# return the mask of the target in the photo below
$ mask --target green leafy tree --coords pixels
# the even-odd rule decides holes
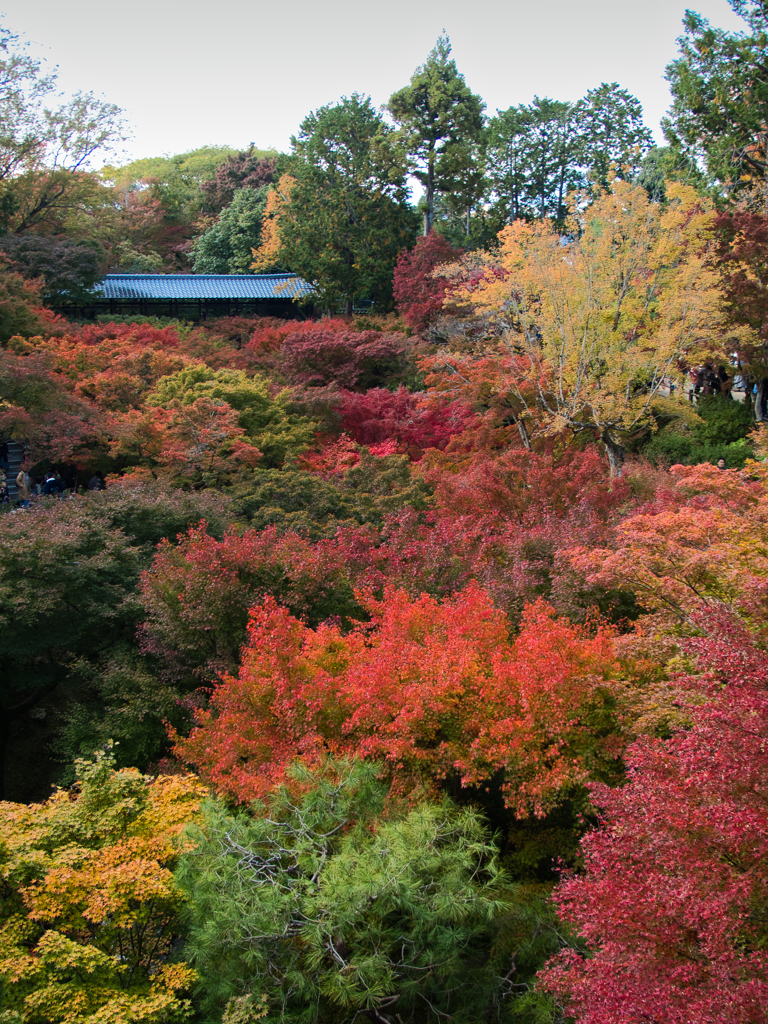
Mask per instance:
[[[166,722],[180,727],[184,718],[179,699],[183,692],[178,685],[159,678],[156,662],[136,650],[130,636],[114,638],[118,641],[101,653],[98,647],[77,662],[76,675],[69,677],[78,685],[71,689],[60,715],[61,724],[51,744],[57,760],[63,765],[60,781],[64,784],[74,781],[72,762],[115,740],[114,759],[118,767],[135,767],[147,771],[166,752],[168,745]],[[86,499],[93,513],[112,529],[121,530],[139,550],[141,564],[145,569],[150,566],[158,544],[166,538],[176,538],[190,527],[204,520],[210,536],[222,537],[228,520],[229,500],[212,490],[184,491],[154,483],[125,481],[111,483],[107,491],[90,493]]]
[[[561,226],[566,220],[568,193],[591,182],[606,189],[611,174],[631,178],[639,169],[641,160],[651,143],[651,135],[642,120],[642,109],[639,101],[617,85],[604,83],[575,103],[535,97],[531,104],[512,107],[490,119],[487,131],[488,170],[498,219],[502,225],[518,219],[551,218]]]
[[[228,147],[206,146],[186,153],[136,160],[122,166],[107,166],[98,174],[104,188],[101,207],[95,215],[73,218],[69,228],[71,232],[96,238],[107,251],[109,266],[132,273],[152,273],[187,270],[187,251],[193,238],[211,226],[210,219],[200,218],[206,205],[207,194],[203,188],[215,178],[219,167],[235,152]]]
[[[156,482],[138,482],[127,479],[111,482],[107,490],[88,493],[83,499],[87,501],[92,514],[99,517],[111,528],[123,531],[133,544],[140,547],[148,562],[153,558],[155,547],[165,538],[175,538],[190,526],[204,520],[209,534],[216,537],[222,536],[229,522],[229,499],[212,491],[189,492],[163,486]]]
[[[436,193],[433,208],[434,226],[454,245],[470,249],[482,244],[492,244],[498,229],[494,220],[485,216],[490,183],[487,173],[486,136],[482,132],[477,141],[467,146],[466,160],[458,168],[453,178],[446,181],[444,190]]]
[[[166,536],[174,537],[202,519],[209,521],[212,535],[224,532],[226,500],[215,494],[185,494],[155,485],[128,484],[63,502],[54,500],[14,514],[0,516],[0,795],[8,745],[16,723],[58,687],[68,686],[72,700],[70,719],[79,723],[71,736],[106,740],[101,727],[106,717],[116,729],[111,738],[128,740],[130,747],[147,755],[147,736],[151,733],[154,755],[163,750],[162,720],[172,710],[173,694],[161,693],[146,680],[147,665],[130,667],[142,678],[133,680],[129,689],[119,689],[117,676],[128,677],[125,652],[131,649],[142,610],[136,590],[141,572],[150,566],[156,545]],[[84,753],[72,738],[59,744],[60,753]]]
[[[17,35],[3,27],[0,31],[0,225],[5,232],[20,233],[48,224],[87,201],[98,189],[97,179],[89,170],[91,160],[97,152],[107,150],[125,137],[120,108],[85,93],[77,93],[69,100],[57,106],[56,74],[44,74],[41,61],[32,57]]]
[[[214,178],[220,166],[229,158],[235,155],[237,151],[225,146],[206,146],[187,152],[173,155],[138,159],[121,166],[110,165],[101,170],[102,179],[114,187],[118,193],[129,193],[136,190],[149,190],[154,198],[160,201],[166,214],[171,217],[192,220],[198,215],[205,196],[203,186]]]
[[[747,436],[754,427],[753,411],[750,402],[740,402],[718,395],[701,397],[697,402],[695,419],[689,428],[683,430],[680,421],[674,421],[658,432],[642,450],[645,456],[651,459],[673,464],[694,465],[706,462],[714,464],[721,458],[725,459],[727,468],[741,468],[746,460],[754,455]]]
[[[613,172],[621,178],[631,179],[638,173],[642,158],[652,144],[652,135],[644,123],[640,101],[614,83],[603,83],[596,89],[590,90],[578,106],[579,125],[581,138],[581,159],[588,179],[602,189],[607,189]]]
[[[280,470],[257,470],[247,482],[234,489],[233,514],[257,529],[275,526],[282,530],[298,530],[315,538],[333,536],[341,525],[381,524],[387,515],[408,507],[423,510],[429,506],[430,489],[423,479],[413,474],[407,456],[395,454],[379,457],[373,455],[365,448],[352,444],[351,451],[358,463],[326,477],[289,465]]]
[[[260,377],[249,377],[241,370],[228,369],[214,370],[203,364],[196,364],[161,379],[148,398],[149,406],[168,408],[185,408],[204,398],[216,406],[228,405],[237,412],[239,426],[262,453],[261,466],[280,466],[288,454],[297,454],[313,442],[314,436],[312,421],[289,411],[287,394],[282,393],[273,397],[268,382]]]
[[[551,218],[562,222],[567,214],[566,203],[568,193],[584,183],[581,165],[581,141],[576,104],[535,97],[532,104],[509,108],[490,120],[488,127],[489,170],[498,218],[502,225],[520,218]]]
[[[303,796],[280,790],[266,807],[256,804],[254,816],[227,813],[220,805],[209,805],[201,828],[190,829],[196,848],[184,855],[176,878],[193,899],[190,936],[185,955],[201,974],[200,999],[209,1022],[248,1007],[262,1012],[266,1021],[342,1023],[363,1016],[377,1023],[437,1021],[460,1022],[515,1020],[516,993],[529,987],[514,966],[515,949],[499,932],[518,894],[510,891],[482,818],[474,809],[423,803],[408,811],[384,810],[384,788],[376,780],[376,767],[339,763],[315,775],[296,769],[293,782]]]
[[[204,195],[204,212],[218,214],[231,203],[237,191],[244,188],[257,190],[265,185],[276,182],[277,153],[258,150],[252,143],[248,150],[229,155],[217,168],[214,177],[202,183],[201,188]]]
[[[531,126],[531,115],[525,105],[497,112],[496,116],[489,119],[486,132],[490,182],[497,215],[501,224],[506,225],[524,215],[526,190],[530,159],[528,137]],[[533,102],[538,102],[537,96]]]
[[[261,227],[269,188],[265,186],[259,189],[243,188],[236,190],[230,204],[223,209],[216,222],[196,239],[191,251],[191,261],[195,273],[212,274],[241,274],[249,272],[253,259],[252,250],[259,247],[261,240]]]
[[[636,180],[646,191],[652,202],[665,202],[667,197],[666,181],[678,181],[690,184],[700,190],[705,188],[705,174],[690,157],[683,154],[669,146],[652,146],[642,158]]]
[[[766,178],[768,141],[768,8],[763,0],[729,0],[731,7],[746,20],[747,31],[733,33],[714,27],[701,15],[690,10],[685,13],[683,36],[678,40],[679,56],[667,66],[666,76],[673,96],[673,104],[663,124],[665,134],[674,149],[694,161],[702,160],[711,177],[721,183],[762,181]]]
[[[367,98],[355,94],[337,104],[322,108],[306,117],[292,143],[295,157],[289,162],[292,181],[289,201],[282,207],[278,220],[279,262],[317,285],[320,301],[328,307],[343,305],[351,316],[356,299],[369,299],[385,308],[391,304],[392,273],[398,254],[412,242],[415,229],[413,214],[407,202],[405,173],[392,142],[394,133]]]
[[[460,181],[471,197],[475,194],[471,184],[476,173],[477,158],[476,147],[482,140],[484,103],[478,95],[472,93],[450,56],[451,46],[447,36],[441,35],[425,63],[414,72],[409,85],[393,94],[388,101],[389,112],[400,127],[401,141],[412,162],[412,172],[424,187],[424,235],[428,234],[433,225],[436,195],[441,192],[453,192]]]
[[[4,764],[11,722],[25,714],[57,686],[76,676],[78,659],[104,657],[121,641],[130,641],[138,621],[141,606],[132,594],[144,563],[139,550],[121,530],[113,529],[90,512],[86,499],[37,508],[0,518],[0,762]]]

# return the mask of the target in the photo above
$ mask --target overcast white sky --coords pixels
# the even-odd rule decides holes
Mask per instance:
[[[485,99],[489,113],[539,96],[575,100],[603,81],[615,81],[642,100],[646,122],[661,141],[658,125],[670,102],[663,69],[675,55],[686,0],[514,0],[479,3],[468,0],[388,0],[376,5],[357,0],[294,0],[290,4],[260,0],[134,0],[119,4],[95,0],[0,0],[6,26],[35,43],[32,53],[59,67],[60,85],[67,90],[92,90],[125,108],[134,135],[125,152],[130,158],[181,152],[206,144],[286,148],[303,117],[311,110],[357,91],[369,94],[378,105],[407,82],[416,66],[424,61],[442,28],[448,32],[457,64],[471,88]],[[724,0],[688,0],[714,24],[731,29],[744,27]]]

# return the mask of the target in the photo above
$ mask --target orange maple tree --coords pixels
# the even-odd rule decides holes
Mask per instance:
[[[731,470],[721,471],[708,464],[690,467],[673,466],[671,472],[677,486],[660,490],[652,500],[617,524],[610,545],[572,552],[572,561],[584,572],[591,583],[607,586],[619,585],[634,592],[658,625],[690,622],[691,613],[724,607],[758,629],[766,626],[765,595],[768,584],[768,492],[765,470],[752,462],[750,476]]]
[[[521,814],[545,814],[568,789],[609,772],[620,749],[611,715],[610,682],[618,668],[610,631],[600,626],[591,631],[558,618],[543,601],[527,607],[519,635],[510,641],[509,622],[480,587],[473,584],[442,603],[426,595],[413,599],[404,592],[387,587],[381,601],[358,595],[372,622],[360,624],[346,634],[329,622],[312,630],[268,598],[254,610],[239,674],[224,676],[188,738],[176,737],[176,754],[195,765],[220,790],[243,802],[262,796],[284,780],[291,762],[320,763],[327,755],[358,756],[383,761],[396,791],[438,787],[448,779],[460,785],[482,785],[502,771],[506,801]]]

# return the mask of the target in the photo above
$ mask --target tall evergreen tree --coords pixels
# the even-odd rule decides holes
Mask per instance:
[[[560,221],[566,216],[566,199],[569,191],[583,184],[578,105],[544,98],[535,97],[531,106],[520,105],[498,113],[489,123],[489,161],[491,178],[504,223],[520,218],[550,218]]]
[[[698,13],[687,10],[684,22],[684,35],[678,40],[680,55],[667,68],[666,72],[673,98],[673,105],[663,123],[665,133],[671,145],[682,154],[704,162],[711,176],[719,182],[748,182],[765,179],[768,173],[768,5],[767,0],[729,0],[731,7],[746,20],[748,31],[732,33],[714,27]]]
[[[448,36],[441,35],[424,65],[416,69],[409,85],[391,95],[388,106],[389,112],[400,127],[402,140],[412,162],[412,172],[425,188],[424,235],[428,234],[433,222],[436,193],[455,192],[461,188],[460,181],[469,186],[476,169],[476,147],[482,136],[484,103],[478,95],[472,93],[450,56],[451,48]]]
[[[567,216],[568,192],[592,182],[606,189],[613,168],[619,177],[633,177],[639,170],[642,158],[651,145],[651,135],[642,120],[642,109],[638,100],[616,84],[603,84],[575,103],[535,97],[531,104],[512,107],[490,119],[487,130],[487,166],[498,219],[503,223],[511,223],[516,219],[550,219],[562,224]]]
[[[526,190],[529,168],[529,134],[532,128],[532,115],[530,109],[522,105],[511,107],[504,111],[497,111],[496,116],[490,118],[487,128],[487,154],[491,187],[496,200],[496,207],[502,224],[511,223],[524,215]]]
[[[221,212],[215,223],[196,239],[191,251],[191,261],[195,273],[214,274],[237,274],[248,273],[253,259],[252,251],[260,245],[262,221],[267,199],[267,185],[257,189],[246,187],[235,190],[233,199]]]
[[[281,208],[278,225],[280,263],[315,283],[322,302],[329,306],[343,304],[351,314],[355,299],[367,298],[385,307],[391,303],[392,274],[398,254],[410,245],[416,232],[413,212],[410,208],[404,170],[394,145],[393,132],[367,98],[355,94],[337,104],[319,109],[304,120],[298,135],[292,138],[294,155],[289,164],[293,180],[289,201]]]
[[[642,158],[652,144],[652,135],[643,122],[642,107],[640,101],[614,83],[602,83],[597,89],[589,90],[586,96],[578,105],[578,116],[581,139],[581,161],[589,180],[603,189],[608,189],[612,168],[620,178],[634,178],[640,169]]]

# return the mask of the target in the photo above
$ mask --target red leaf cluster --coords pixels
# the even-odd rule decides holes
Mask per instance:
[[[401,386],[393,392],[383,388],[373,388],[362,394],[345,390],[341,392],[339,411],[343,428],[358,444],[372,446],[392,439],[401,451],[406,451],[414,461],[418,461],[427,448],[443,449],[452,438],[474,424],[477,418],[468,404],[460,401],[442,402],[415,395]]]
[[[73,393],[69,382],[53,371],[51,358],[45,353],[34,352],[24,357],[6,349],[0,351],[0,392],[5,399],[0,404],[0,437],[14,437],[25,444],[30,466],[44,459],[70,462],[76,466],[86,465],[92,457],[94,448],[104,441],[107,423],[100,411]]]
[[[178,538],[177,545],[165,540],[159,545],[152,568],[142,575],[141,595],[147,618],[143,627],[143,648],[162,660],[169,677],[208,681],[220,671],[235,671],[246,632],[248,609],[271,593],[295,613],[311,619],[324,614],[323,604],[345,587],[335,546],[329,543],[314,544],[294,533],[278,534],[274,526],[262,531],[228,532],[220,541],[209,535],[203,524]]]
[[[555,892],[561,916],[573,923],[593,951],[587,959],[571,951],[550,963],[542,978],[582,1024],[689,1024],[694,1021],[740,1024],[763,1022],[768,1001],[768,959],[765,908],[768,903],[768,670],[764,652],[744,629],[725,615],[712,614],[698,621],[708,635],[689,644],[706,676],[679,680],[698,692],[705,688],[706,703],[688,707],[694,727],[667,740],[641,739],[626,754],[630,782],[623,788],[594,787],[593,798],[603,810],[602,825],[582,840],[586,874],[566,879]]]
[[[369,331],[357,332],[348,330],[341,332],[331,331],[320,325],[314,329],[290,334],[282,342],[280,364],[281,370],[291,383],[312,387],[324,386],[333,383],[348,389],[360,388],[364,389],[383,383],[402,368],[405,354],[405,340],[402,335]]]
[[[463,250],[454,248],[443,235],[430,231],[428,235],[419,237],[413,250],[402,254],[398,259],[394,270],[393,293],[398,309],[410,327],[416,330],[423,330],[434,316],[442,310],[447,287],[447,280],[435,272],[439,266],[454,262],[462,255]]]

